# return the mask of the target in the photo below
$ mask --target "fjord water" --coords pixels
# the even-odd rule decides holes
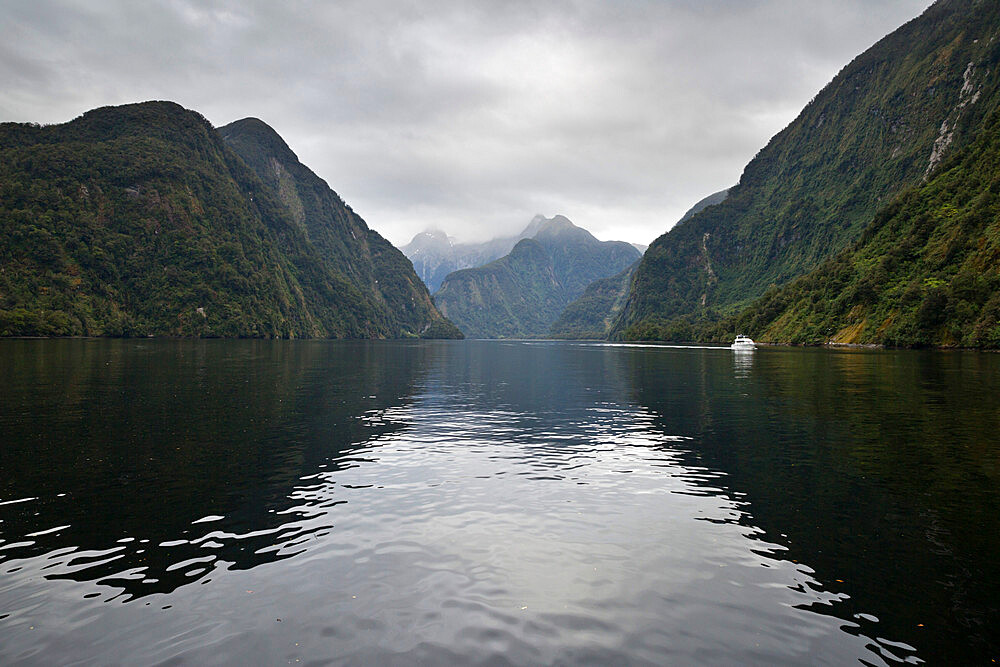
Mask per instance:
[[[339,342],[25,340],[0,343],[0,664],[254,664],[803,664],[982,663],[998,657],[1000,509],[1000,356],[974,353],[769,349],[744,354],[722,349],[537,342]]]

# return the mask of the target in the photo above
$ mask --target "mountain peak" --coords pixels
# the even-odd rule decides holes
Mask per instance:
[[[249,117],[232,122],[218,129],[220,136],[226,141],[232,144],[244,144],[248,142],[255,143],[270,154],[278,158],[283,162],[298,162],[297,156],[277,132],[265,122],[255,117]]]
[[[169,101],[148,101],[117,106],[105,106],[88,111],[69,123],[53,126],[62,129],[50,134],[50,140],[66,137],[61,133],[70,132],[75,139],[83,141],[116,139],[126,137],[151,137],[171,141],[182,138],[186,141],[192,141],[196,137],[201,140],[216,141],[214,130],[209,122],[200,114]]]
[[[430,228],[417,235],[418,236],[431,238],[451,244],[452,242],[451,237],[449,237],[447,233],[438,228]]]
[[[443,231],[439,229],[430,228],[416,234],[405,248],[409,250],[411,254],[418,254],[428,250],[443,251],[451,248],[454,244],[453,239]]]
[[[583,293],[589,283],[618,273],[641,258],[639,251],[627,243],[613,241],[601,242],[586,230],[575,225],[565,216],[557,215],[550,218],[535,216],[525,233],[535,231],[534,236],[521,239],[506,256],[485,265],[448,274],[435,296],[435,301],[443,313],[473,337],[501,337],[544,336],[564,308]]]
[[[533,238],[547,221],[544,215],[540,214],[536,214],[524,229],[519,236],[519,238]]]
[[[534,238],[540,234],[551,235],[557,235],[571,229],[580,229],[567,218],[562,215],[558,214],[549,219],[541,215],[536,215],[532,220],[528,227],[524,230],[523,236],[530,238]]]
[[[542,227],[544,229],[551,230],[566,229],[576,227],[569,219],[562,215],[558,214],[547,220],[546,220]]]

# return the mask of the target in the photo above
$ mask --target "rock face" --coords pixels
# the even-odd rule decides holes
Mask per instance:
[[[546,218],[537,215],[528,226],[518,235],[493,239],[482,243],[458,243],[441,230],[428,230],[414,236],[410,243],[400,248],[404,255],[410,259],[417,274],[432,293],[436,292],[447,275],[457,270],[482,266],[508,254],[517,242],[525,238],[531,238],[537,233],[538,227]]]
[[[602,242],[561,215],[533,221],[534,237],[518,241],[509,255],[481,267],[456,271],[448,276],[434,298],[442,313],[451,319],[470,337],[486,338],[547,336],[552,324],[567,305],[582,294],[588,285],[594,281],[617,273],[634,263],[640,256],[639,251],[626,242]]]
[[[739,315],[723,323],[721,334],[741,330],[764,342],[875,344],[899,346],[949,346],[1000,348],[1000,196],[1000,108],[996,107],[971,144],[945,158],[928,182],[900,195],[880,211],[859,241],[812,272],[782,288],[770,291]]]
[[[311,242],[334,267],[348,278],[360,291],[373,297],[374,307],[383,312],[395,336],[410,335],[441,337],[455,337],[459,334],[438,312],[425,285],[418,279],[405,256],[364,222],[324,181],[303,164],[274,130],[258,119],[247,118],[219,128],[219,133],[226,142],[278,196]]]
[[[758,153],[724,201],[701,211],[656,240],[646,252],[633,281],[627,304],[610,333],[613,337],[669,339],[669,331],[713,321],[762,295],[772,285],[781,285],[807,272],[859,239],[878,209],[904,190],[917,185],[933,174],[935,165],[968,143],[995,103],[999,81],[1000,3],[974,0],[940,0],[919,17],[889,35],[844,68],[783,131]]]
[[[365,227],[323,184],[308,194],[301,166],[283,141],[260,122],[245,124],[257,135],[256,153],[242,160],[202,116],[167,101],[95,109],[68,123],[52,126],[8,123],[0,125],[0,335],[59,335],[377,338],[418,335],[461,335],[436,311],[405,258]],[[415,291],[382,287],[383,283],[414,286]],[[319,205],[332,207],[327,218],[315,214]],[[368,245],[351,245],[358,235]]]

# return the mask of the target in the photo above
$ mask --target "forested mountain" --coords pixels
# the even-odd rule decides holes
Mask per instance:
[[[712,194],[700,200],[691,207],[679,220],[677,224],[683,223],[710,206],[718,204],[725,200],[729,193],[729,188]]]
[[[683,330],[705,331],[721,316],[734,314],[773,285],[781,285],[809,271],[858,240],[879,209],[904,190],[918,185],[939,167],[943,158],[969,144],[996,105],[1000,70],[1000,3],[975,0],[940,0],[919,17],[899,28],[849,64],[809,103],[802,113],[748,164],[740,180],[722,203],[709,207],[657,239],[646,252],[633,281],[627,304],[614,326],[611,336],[639,339],[670,339]]]
[[[522,239],[534,237],[545,218],[539,215],[517,236],[495,238],[481,243],[458,243],[441,230],[429,230],[418,234],[406,245],[400,248],[404,255],[410,259],[417,274],[432,293],[438,290],[447,275],[461,269],[479,267],[502,257],[510,252],[516,243]]]
[[[727,337],[734,331],[747,332],[760,341],[804,343],[864,343],[913,346],[933,345],[1000,348],[1000,111],[995,111],[970,145],[946,158],[931,180],[901,195],[881,210],[856,244],[826,262],[816,270],[782,288],[770,290],[738,316],[728,320],[710,335]]]
[[[68,123],[53,126],[7,123],[0,125],[0,335],[144,335],[300,337],[392,337],[404,335],[461,335],[432,308],[421,323],[415,309],[398,319],[386,294],[376,294],[337,260],[329,257],[310,237],[309,220],[283,201],[286,196],[262,181],[199,114],[165,101],[95,109]],[[389,259],[388,282],[418,282],[415,275],[394,274],[400,263]],[[382,266],[372,269],[382,279]]]
[[[363,293],[372,297],[376,307],[392,322],[393,335],[398,336],[407,333],[451,337],[456,335],[454,328],[440,316],[425,285],[418,279],[405,255],[368,226],[324,181],[302,163],[275,131],[259,119],[247,118],[222,127],[218,131],[225,141],[275,193],[324,259],[345,276]]]
[[[623,308],[627,298],[632,277],[639,265],[639,260],[621,272],[613,276],[597,280],[587,286],[583,294],[567,306],[551,326],[549,333],[553,338],[574,339],[602,339],[606,337],[610,327]]]
[[[575,226],[566,217],[558,216],[541,222],[533,238],[521,240],[507,256],[481,267],[456,271],[448,276],[434,297],[440,311],[453,321],[470,337],[535,337],[547,335],[550,327],[566,306],[583,293],[586,287],[594,281],[618,273],[641,257],[639,251],[626,242],[601,242],[584,229]]]
[[[630,288],[631,281],[639,265],[638,261],[619,274],[598,280],[589,285],[581,296],[567,306],[550,328],[550,335],[556,338],[573,339],[582,339],[605,338],[615,321],[620,315],[626,303]],[[677,224],[681,224],[709,206],[715,205],[725,200],[729,190],[723,190],[700,200],[689,209],[680,219]],[[631,244],[644,253],[648,247]]]

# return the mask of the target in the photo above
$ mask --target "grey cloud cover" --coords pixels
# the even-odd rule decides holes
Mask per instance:
[[[564,214],[601,237],[647,243],[667,229],[695,200],[736,182],[746,162],[809,101],[852,57],[929,6],[929,0],[715,0],[500,2],[279,2],[109,1],[67,2],[2,0],[0,24],[0,120],[64,122],[95,106],[168,98],[204,114],[217,125],[254,115],[273,125],[299,155],[371,224],[399,246],[428,225],[470,240],[516,231],[536,213]]]

